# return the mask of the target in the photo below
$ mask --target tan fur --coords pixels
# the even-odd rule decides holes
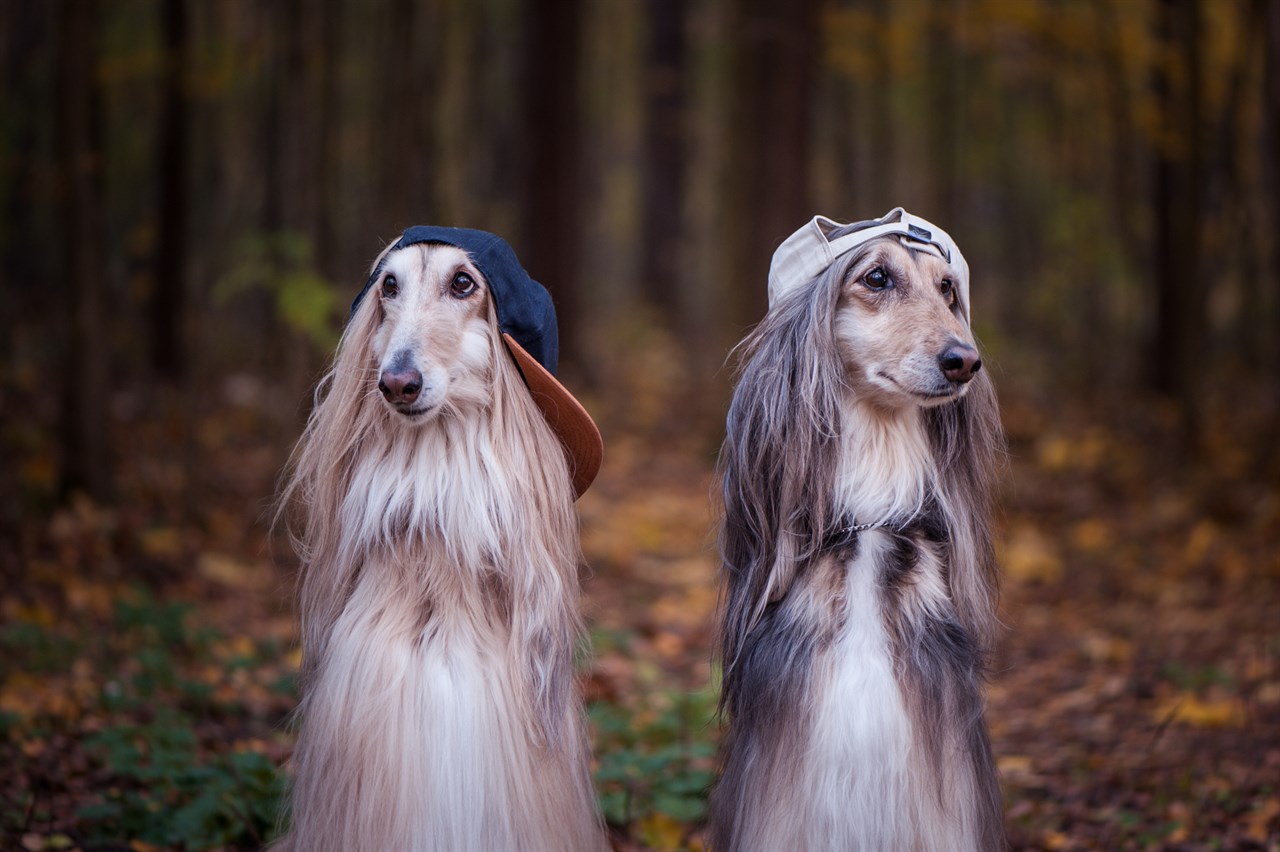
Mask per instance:
[[[303,563],[300,597],[304,650],[301,726],[295,754],[291,829],[281,846],[295,850],[600,849],[605,845],[590,780],[587,741],[571,658],[583,631],[578,609],[578,535],[568,468],[562,448],[535,406],[498,334],[494,312],[480,274],[458,248],[417,244],[378,259],[402,283],[399,297],[371,292],[351,319],[293,460],[283,499],[298,510],[297,548]],[[412,418],[392,409],[377,392],[378,374],[388,359],[407,350],[422,373],[429,412]],[[452,298],[447,285],[459,268],[470,272],[482,286],[469,300]]]
[[[990,522],[992,484],[1002,439],[993,387],[985,370],[952,381],[945,374],[943,352],[975,344],[963,306],[945,294],[944,280],[958,273],[935,254],[883,236],[833,264],[816,278],[780,297],[745,342],[720,462],[725,517],[720,540],[724,582],[718,652],[724,670],[722,704],[729,721],[721,748],[721,777],[711,796],[708,837],[716,850],[996,850],[1005,846],[999,786],[983,719],[983,675],[996,630],[996,576]],[[887,271],[892,286],[869,287],[868,272]]]
[[[937,380],[936,357],[951,338],[974,345],[972,333],[941,292],[940,282],[950,274],[949,264],[930,252],[906,249],[897,239],[879,239],[850,269],[840,293],[836,333],[858,401],[893,409],[952,403],[959,395],[922,399],[919,393],[934,391]],[[893,287],[875,292],[862,284],[867,273],[876,268],[882,268],[893,278]],[[968,392],[965,384],[958,395]]]

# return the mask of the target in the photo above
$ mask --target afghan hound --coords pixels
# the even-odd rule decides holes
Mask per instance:
[[[721,710],[728,722],[709,817],[710,846],[718,850],[993,850],[1005,845],[999,784],[984,722],[984,663],[995,635],[997,581],[990,526],[993,473],[1004,446],[994,389],[981,364],[969,324],[968,267],[949,235],[898,208],[880,219],[843,226],[819,216],[781,245],[770,268],[770,311],[743,342],[719,469],[724,507],[721,544],[723,586],[717,653],[723,669]]]
[[[573,502],[594,476],[600,460],[599,433],[585,412],[554,378],[557,327],[550,297],[520,266],[507,243],[484,231],[413,227],[381,253],[350,318],[290,465],[281,505],[294,507],[293,537],[302,562],[299,605],[304,657],[289,831],[280,844],[291,850],[595,850],[607,848],[590,777],[589,748],[572,660],[583,631],[578,606],[578,532]]]

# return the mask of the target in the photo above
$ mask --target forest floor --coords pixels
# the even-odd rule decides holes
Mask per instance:
[[[1016,849],[1280,849],[1280,482],[1273,452],[1260,462],[1269,419],[1240,408],[1207,417],[1198,463],[1180,463],[1170,417],[1154,404],[1129,403],[1124,418],[1102,405],[1062,413],[1030,400],[1006,399],[1004,410],[1011,441],[1000,530],[1005,633],[991,679],[988,718],[1003,781],[1008,829]],[[292,738],[286,717],[296,702],[297,633],[291,602],[293,561],[267,528],[269,500],[295,418],[263,415],[265,390],[242,378],[228,381],[218,407],[194,423],[179,405],[164,415],[136,417],[113,437],[118,464],[116,500],[51,502],[52,446],[35,428],[6,423],[0,437],[0,460],[17,473],[12,493],[0,493],[0,573],[5,589],[0,616],[0,766],[0,847],[19,849],[257,848],[274,832]],[[717,733],[709,647],[716,593],[710,488],[715,441],[689,434],[641,435],[606,424],[607,463],[580,506],[586,562],[585,603],[594,648],[583,675],[596,742],[598,789],[617,849],[697,848]]]

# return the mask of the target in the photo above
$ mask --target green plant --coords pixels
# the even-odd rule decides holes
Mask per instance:
[[[336,342],[334,319],[338,306],[338,298],[332,285],[315,270],[313,246],[305,234],[288,230],[262,234],[248,234],[239,239],[233,248],[229,270],[214,288],[215,302],[224,303],[242,292],[262,291],[274,298],[277,314],[291,328],[303,334],[322,351],[329,351]]]
[[[650,707],[629,708],[603,703],[594,704],[588,712],[595,728],[599,761],[595,776],[603,812],[610,823],[622,827],[660,815],[686,825],[700,821],[705,814],[707,791],[713,778],[715,696],[712,689],[691,693],[665,692],[651,698]]]
[[[156,845],[197,849],[231,845],[262,845],[273,829],[283,793],[283,782],[271,760],[260,752],[246,751],[203,757],[188,721],[172,713],[166,713],[148,725],[124,725],[107,729],[90,738],[85,746],[101,760],[112,781],[101,795],[102,801],[80,808],[78,815],[90,844],[107,844],[127,837]]]
[[[115,605],[105,632],[84,624],[63,636],[37,625],[23,624],[3,632],[4,647],[42,664],[78,659],[90,661],[98,676],[95,706],[83,708],[94,722],[93,732],[79,738],[93,776],[92,793],[76,813],[76,832],[82,845],[116,847],[136,841],[166,848],[259,848],[269,841],[280,815],[285,782],[263,742],[272,720],[250,716],[239,693],[224,688],[232,683],[269,683],[271,692],[291,702],[295,691],[293,675],[279,669],[279,648],[270,642],[230,646],[219,633],[194,623],[191,604],[160,601],[144,590],[136,590]],[[21,733],[25,739],[44,740],[78,718],[2,716],[0,731]],[[16,830],[30,822],[30,815],[16,807],[2,817]],[[243,732],[241,744],[234,744],[221,733],[230,725]],[[15,751],[19,774],[24,771],[22,753]],[[225,694],[220,701],[213,697],[219,687]]]
[[[17,622],[0,627],[0,677],[5,677],[12,671],[23,671],[34,674],[45,674],[66,670],[76,655],[77,649],[74,641],[56,633],[52,629],[28,622]]]

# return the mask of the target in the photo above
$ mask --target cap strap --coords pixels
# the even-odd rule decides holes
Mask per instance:
[[[946,246],[933,239],[932,232],[908,221],[875,226],[844,235],[829,243],[833,259],[860,245],[882,236],[894,234],[899,234],[912,240],[936,247],[944,260],[951,262],[950,251]]]

